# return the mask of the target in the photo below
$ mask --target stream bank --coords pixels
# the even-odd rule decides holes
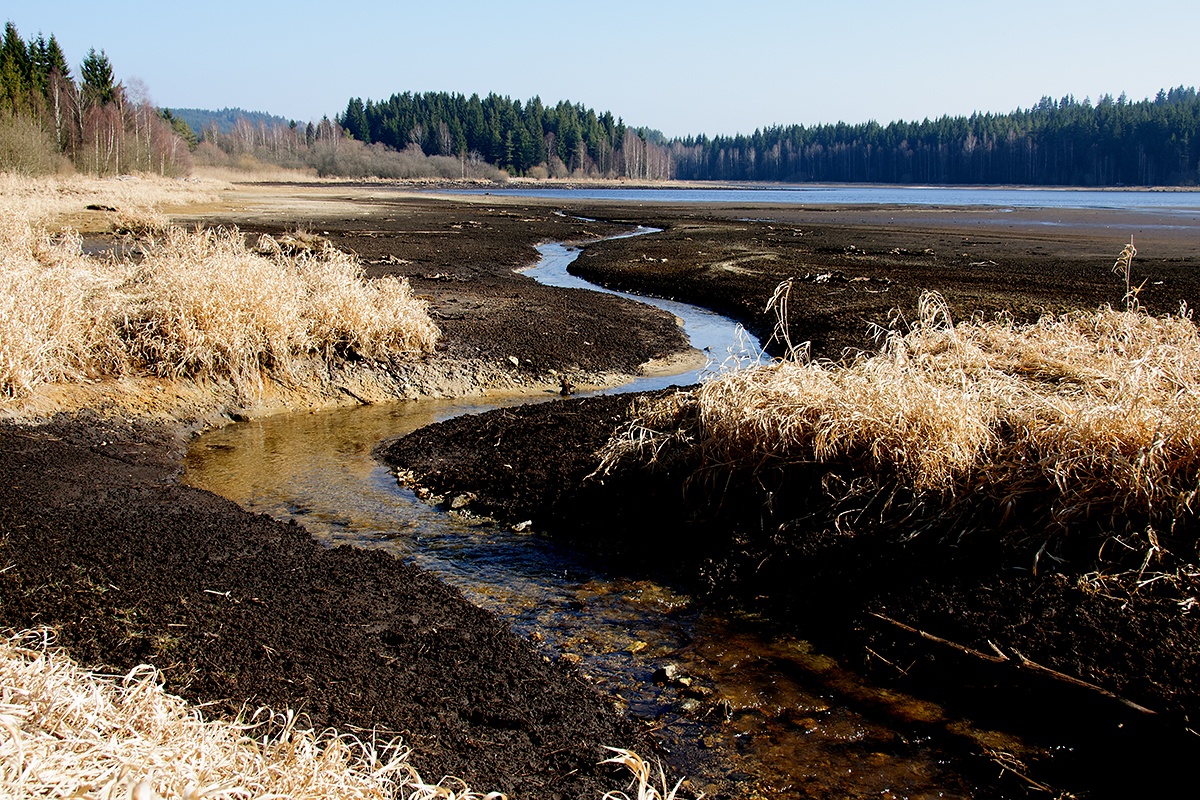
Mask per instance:
[[[260,705],[300,710],[308,724],[388,738],[399,733],[414,750],[411,761],[427,781],[453,775],[482,791],[499,790],[520,797],[596,797],[625,783],[623,769],[598,766],[614,745],[654,757],[654,746],[567,663],[549,663],[535,647],[431,575],[388,554],[347,547],[324,548],[302,528],[245,511],[226,499],[179,485],[180,461],[189,435],[205,426],[260,413],[262,408],[227,405],[208,387],[181,388],[151,381],[50,388],[21,406],[25,421],[0,423],[0,627],[50,626],[69,655],[87,667],[121,674],[149,661],[162,671],[167,690],[224,715]],[[320,228],[338,243],[388,240],[384,250],[361,253],[373,275],[417,268],[413,281],[431,304],[444,333],[438,353],[409,370],[428,370],[421,393],[463,395],[496,386],[546,394],[559,386],[550,371],[607,381],[681,349],[685,340],[671,315],[591,293],[542,289],[512,269],[536,259],[535,244],[551,238],[590,238],[588,223],[565,221],[550,209],[480,208],[402,198],[378,208],[369,202],[340,206],[346,217],[322,216]],[[246,232],[287,231],[301,221],[287,207],[262,214],[208,215],[191,221],[241,225]],[[334,391],[328,398],[285,398],[266,407],[302,409],[358,402],[350,393]],[[429,263],[444,249],[454,266]],[[389,368],[363,363],[350,366],[365,373]]]
[[[79,641],[64,641],[89,664],[115,666],[146,654],[167,667],[170,687],[207,687],[188,696],[232,707],[261,694],[240,679],[239,659],[258,669],[281,651],[254,653],[235,635],[259,636],[248,627],[223,628],[225,615],[241,620],[258,611],[265,630],[279,628],[296,607],[328,601],[330,585],[312,576],[326,569],[294,526],[270,524],[222,503],[210,510],[204,493],[174,493],[176,427],[162,432],[85,414],[41,429],[3,427],[5,452],[19,454],[5,465],[1,510],[4,536],[0,607],[4,624],[19,626],[58,621]],[[664,314],[649,328],[636,328],[638,314],[606,300],[589,309],[556,293],[532,293],[510,269],[533,260],[533,244],[591,233],[605,224],[563,220],[551,207],[489,200],[472,204],[382,198],[375,217],[355,205],[339,214],[284,212],[270,219],[235,214],[223,218],[246,228],[281,231],[300,222],[361,254],[375,274],[404,274],[429,298],[445,332],[444,355],[471,354],[496,366],[533,376],[536,369],[592,368],[592,359],[624,358],[625,331],[656,342],[660,353],[675,347],[652,331],[678,333]],[[1028,266],[1041,288],[1033,301],[991,294],[990,308],[1003,301],[1024,310],[1055,303],[1056,269],[1087,278],[1087,291],[1069,301],[1086,304],[1115,297],[1107,265],[1127,234],[1096,241],[1096,230],[1050,229],[1004,246],[964,241],[976,234],[951,220],[935,232],[888,226],[887,213],[813,211],[791,223],[812,252],[782,248],[778,221],[748,222],[741,218],[771,215],[760,207],[712,211],[613,208],[613,219],[665,224],[668,236],[636,243],[618,261],[681,265],[690,283],[688,265],[708,266],[710,247],[720,248],[706,271],[734,282],[701,284],[708,294],[759,318],[773,270],[833,278],[805,283],[815,304],[797,314],[811,332],[844,330],[857,338],[824,342],[835,357],[842,342],[861,342],[864,321],[883,319],[897,296],[864,293],[852,278],[909,274],[926,288],[969,284],[989,290],[989,270],[969,267],[975,260]],[[494,743],[520,740],[518,717],[461,719],[464,702],[492,704],[469,683],[451,680],[447,688],[463,695],[423,694],[431,705],[411,710],[426,717],[448,697],[449,715],[420,724],[469,724],[467,736],[446,736],[420,767],[427,778],[443,769],[470,778],[477,788],[504,787],[512,780],[532,796],[571,795],[566,785],[591,798],[614,783],[587,767],[607,729],[582,727],[569,735],[582,749],[580,773],[571,774],[548,737],[533,743],[543,749],[499,763]],[[308,696],[329,697],[322,719],[354,725],[362,699],[353,683],[340,694],[340,653],[374,643],[342,620],[365,625],[361,603],[378,603],[378,594],[359,594],[355,580],[338,583],[341,598],[305,623],[303,645],[281,686],[305,708]],[[386,681],[393,670],[427,671],[430,679],[470,658],[506,657],[502,647],[478,651],[461,637],[449,664],[424,636],[407,642],[397,637],[371,674]],[[255,572],[222,568],[234,556],[277,542],[279,592],[266,608],[250,601],[218,603],[206,590],[263,599]],[[1109,765],[1125,783],[1162,779],[1162,764],[1188,764],[1175,751],[1161,750],[1148,756],[1132,748]],[[1196,296],[1189,276],[1195,273],[1194,241],[1154,259],[1184,298]],[[522,691],[542,692],[537,682],[525,685],[521,669],[540,669],[525,646],[494,691],[520,705]],[[174,570],[173,553],[197,566],[186,593],[211,606],[168,598],[173,575],[150,558],[162,556]],[[1024,796],[1026,784],[1006,772],[1002,790],[977,786],[954,794]],[[444,593],[430,592],[417,601],[452,614],[472,615]],[[214,550],[188,540],[188,531],[222,531]],[[785,723],[804,730],[827,711],[815,706]],[[923,747],[921,737],[908,741],[867,740],[864,748]],[[955,256],[944,263],[923,254],[942,245]],[[570,687],[571,670],[563,664],[550,675]],[[1026,694],[1011,706],[1019,712],[1040,702]],[[598,339],[577,326],[605,320]],[[1007,614],[1007,597],[995,596],[995,615]],[[993,777],[1002,770],[986,759],[979,767]],[[383,563],[377,553],[365,559],[371,570]],[[582,207],[571,211],[594,217],[601,211]],[[892,656],[889,660],[907,670],[910,661]],[[861,771],[876,774],[871,755]],[[856,776],[845,776],[842,786],[851,791]],[[216,650],[208,633],[225,636]],[[995,681],[985,676],[976,684],[984,690]]]

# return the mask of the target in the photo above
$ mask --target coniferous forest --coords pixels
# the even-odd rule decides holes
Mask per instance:
[[[1180,86],[1139,101],[1105,95],[1097,101],[1044,97],[1032,108],[910,122],[771,126],[746,134],[667,138],[654,129],[626,125],[621,118],[565,101],[546,106],[538,96],[523,102],[494,94],[402,93],[383,101],[350,99],[341,115],[304,124],[249,112],[195,112],[205,124],[194,132],[181,117],[151,104],[141,83],[118,84],[104,51],[89,50],[75,79],[54,36],[23,39],[9,22],[0,45],[0,169],[52,173],[68,163],[81,170],[105,175],[140,169],[182,175],[195,163],[238,167],[247,163],[313,169],[320,175],[359,177],[470,177],[499,180],[507,176],[730,181],[1062,186],[1200,185],[1200,99],[1195,88]]]
[[[425,153],[479,159],[519,175],[545,170],[552,176],[576,175],[658,179],[739,181],[1071,185],[1194,185],[1200,182],[1200,99],[1195,88],[1181,86],[1140,101],[1105,95],[1095,103],[1068,96],[1056,101],[1046,96],[1033,107],[1004,114],[981,113],[913,122],[773,126],[745,135],[667,139],[655,130],[627,127],[621,120],[566,101],[547,107],[536,97],[523,104],[505,97],[439,93],[397,94],[380,103],[353,98],[337,121],[355,139],[399,149],[418,147]]]

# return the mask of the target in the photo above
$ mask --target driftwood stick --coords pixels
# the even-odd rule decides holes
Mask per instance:
[[[1011,665],[1018,669],[1030,671],[1070,685],[1085,689],[1122,704],[1140,713],[1148,715],[1157,715],[1156,711],[1121,697],[1098,685],[1041,665],[1026,657],[1014,648],[1012,652],[1016,657],[1016,661],[1005,653],[991,641],[987,642],[997,655],[986,653],[918,629],[881,614],[872,612],[871,615],[905,631],[930,641],[946,646],[970,656],[990,663]]]
[[[1020,661],[1020,667],[1081,688],[1087,689],[1119,702],[1138,712],[1149,715],[1157,715],[1155,711],[1134,702],[1121,697],[1098,685],[1087,682],[1080,679],[1036,663],[1026,657],[1013,647],[1012,651]]]
[[[1008,663],[1012,660],[1002,653],[998,656],[991,655],[912,627],[889,617],[871,611],[871,615],[908,632],[934,642],[954,649],[976,658],[992,663]]]

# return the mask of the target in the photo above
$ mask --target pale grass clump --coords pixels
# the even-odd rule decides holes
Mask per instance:
[[[383,360],[427,352],[437,342],[438,330],[402,278],[367,281],[357,260],[330,247],[290,254],[277,247],[266,255],[250,250],[237,230],[185,230],[166,226],[151,214],[141,219],[142,230],[159,230],[160,235],[140,240],[138,261],[84,255],[79,235],[69,230],[55,235],[23,214],[0,210],[0,397],[26,397],[42,384],[142,374],[161,377],[228,380],[244,399],[253,399],[267,378],[302,386],[301,372],[315,359],[327,369],[353,359]]]
[[[306,251],[293,257],[293,262],[306,287],[306,315],[311,322],[311,334],[316,347],[328,357],[353,353],[365,358],[384,359],[393,354],[423,352],[433,348],[440,333],[425,311],[425,304],[414,297],[406,280],[388,277],[366,282],[360,265],[356,258],[326,245],[320,252]]]
[[[122,371],[125,358],[123,345],[112,322],[124,301],[120,288],[132,273],[129,267],[107,260],[84,258],[77,234],[52,235],[5,209],[0,211],[0,397],[27,394],[44,382],[74,381]]]
[[[45,630],[31,630],[0,636],[0,796],[14,798],[70,797],[85,800],[137,800],[223,798],[291,798],[295,800],[341,800],[348,797],[405,800],[506,800],[502,792],[476,792],[460,779],[446,776],[436,783],[425,782],[408,760],[412,752],[397,737],[383,742],[328,730],[319,732],[301,727],[293,712],[276,713],[264,708],[232,721],[205,718],[202,710],[163,690],[160,673],[146,664],[135,668],[122,677],[98,674],[79,667],[66,653],[54,647],[52,634]],[[616,755],[605,763],[623,764],[634,776],[637,800],[675,800],[682,781],[669,791],[660,766],[661,791],[654,786],[650,764],[630,751],[610,748]],[[605,798],[626,798],[623,792],[609,792]]]
[[[262,710],[238,721],[209,720],[197,709],[162,689],[159,673],[149,666],[136,667],[121,679],[84,671],[51,645],[46,632],[26,632],[0,639],[0,794],[15,798],[55,797],[152,799],[158,797],[197,800],[201,798],[442,798],[452,800],[501,797],[473,793],[468,789],[425,784],[407,762],[409,751],[398,739],[383,743],[328,731],[319,733],[298,727],[295,716]]]
[[[420,301],[413,297],[405,281],[393,277],[367,282],[356,259],[332,248],[291,256],[278,249],[266,257],[249,249],[237,230],[199,230],[190,232],[174,228],[162,240],[147,242],[136,280],[137,298],[125,327],[132,357],[159,376],[175,378],[203,376],[230,377],[239,387],[252,387],[266,375],[285,381],[295,381],[301,360],[315,353],[330,361],[351,357],[378,358],[423,352],[434,346],[438,333]]]
[[[953,323],[944,302],[934,294],[922,300],[920,318],[907,334],[892,333],[880,351],[847,364],[816,363],[796,358],[721,375],[696,390],[649,408],[604,452],[606,469],[625,456],[647,460],[671,444],[704,453],[705,462],[731,471],[810,463],[846,464],[887,480],[897,480],[919,493],[937,492],[952,500],[982,490],[1007,500],[1030,492],[1057,493],[1053,512],[1061,519],[1100,506],[1167,524],[1195,510],[1200,471],[1200,335],[1186,308],[1178,316],[1152,317],[1138,310],[1077,313],[1020,326],[1007,319]]]

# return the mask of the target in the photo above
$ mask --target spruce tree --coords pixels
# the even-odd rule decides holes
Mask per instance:
[[[102,106],[112,102],[116,99],[117,88],[114,82],[112,64],[102,49],[99,54],[91,47],[81,66],[82,90],[84,103],[89,106]]]

